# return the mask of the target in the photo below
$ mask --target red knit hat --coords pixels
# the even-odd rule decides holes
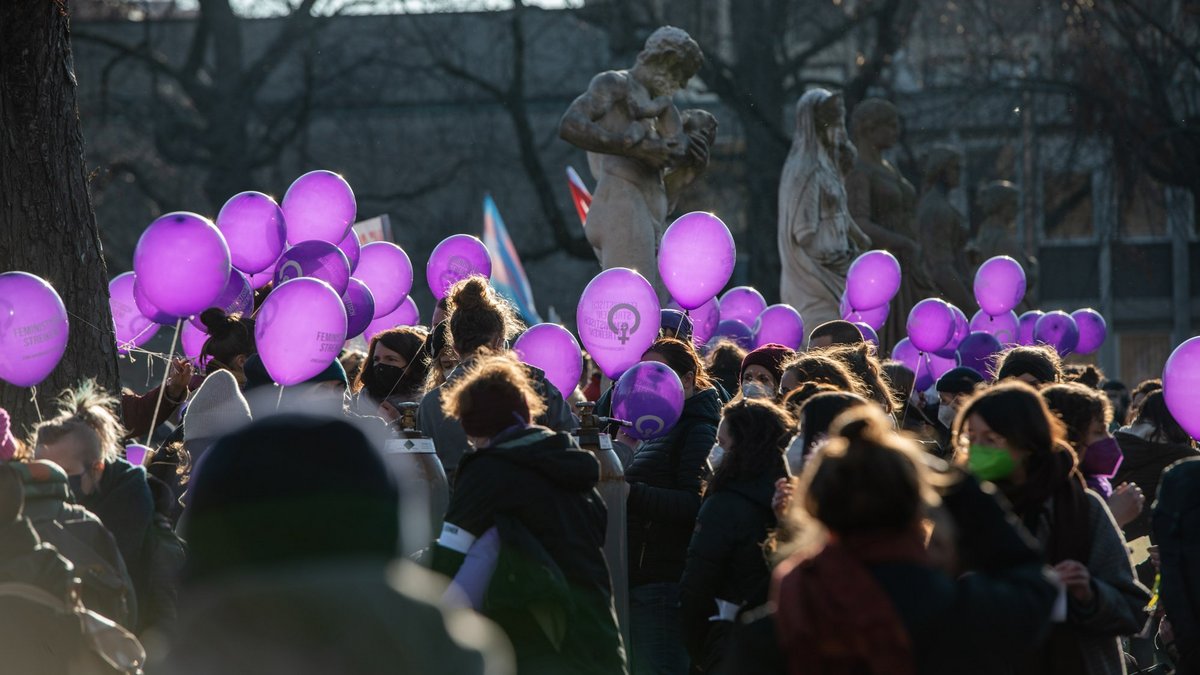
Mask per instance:
[[[782,378],[782,364],[788,359],[793,356],[795,352],[786,346],[774,343],[769,343],[749,352],[743,359],[739,373],[739,378],[750,365],[759,365],[772,373],[777,383]]]

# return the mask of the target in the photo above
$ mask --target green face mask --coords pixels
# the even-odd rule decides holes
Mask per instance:
[[[1016,465],[1010,453],[1003,449],[985,445],[971,444],[968,453],[968,467],[975,476],[982,480],[994,481],[1007,478],[1015,472]]]

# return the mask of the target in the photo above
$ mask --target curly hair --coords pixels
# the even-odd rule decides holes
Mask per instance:
[[[483,276],[473,275],[454,284],[447,294],[448,326],[454,349],[464,358],[480,350],[490,348],[495,342],[510,339],[518,333],[522,326],[512,305],[495,291]]]
[[[1083,450],[1086,445],[1085,441],[1089,428],[1095,420],[1101,420],[1106,427],[1111,423],[1113,415],[1111,404],[1107,396],[1099,391],[1079,383],[1071,382],[1047,386],[1040,391],[1051,412],[1061,420],[1066,428],[1067,440],[1078,452]]]
[[[787,410],[772,402],[754,399],[742,399],[727,404],[723,410],[722,420],[732,440],[732,447],[727,448],[723,459],[708,485],[707,492],[711,494],[732,482],[761,475],[774,470],[781,476],[786,474],[784,454],[795,428],[795,420]]]
[[[422,391],[432,362],[426,355],[423,349],[426,339],[425,333],[417,328],[405,326],[390,329],[379,333],[372,337],[366,356],[356,376],[351,384],[351,391],[357,392],[366,387],[369,391],[375,388],[374,358],[377,346],[381,345],[401,355],[408,364],[394,394],[408,395],[414,392]]]
[[[840,390],[863,395],[865,388],[862,383],[843,362],[827,354],[825,350],[817,352],[800,353],[782,364],[782,370],[784,377],[790,374],[796,376],[801,384],[811,382],[828,384]]]
[[[447,417],[459,420],[468,435],[489,438],[516,424],[529,424],[545,412],[546,406],[532,384],[527,369],[511,355],[484,355],[473,361],[463,376],[457,379],[442,390],[440,398],[443,411]]]
[[[848,370],[856,376],[863,386],[863,394],[880,405],[886,413],[893,414],[899,407],[884,376],[878,359],[873,353],[873,347],[869,342],[856,345],[835,345],[822,349],[821,353],[838,360],[846,366]]]

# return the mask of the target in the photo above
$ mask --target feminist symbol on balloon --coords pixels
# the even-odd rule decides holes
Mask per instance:
[[[641,437],[646,438],[654,438],[661,434],[665,429],[667,425],[665,421],[662,417],[655,415],[645,415],[638,418],[634,423],[634,427]]]
[[[633,305],[626,303],[619,303],[610,308],[607,317],[607,323],[610,330],[615,334],[622,345],[626,344],[630,338],[630,333],[636,332],[640,325],[641,319],[640,314],[637,309]],[[621,311],[626,311],[632,315],[632,327],[626,317],[622,317],[622,320],[618,326],[617,319],[617,313]]]
[[[299,261],[292,260],[283,264],[280,268],[278,274],[280,284],[295,278],[303,277],[304,273]]]
[[[470,262],[464,257],[460,255],[453,255],[448,259],[445,271],[441,274],[441,280],[444,288],[448,288],[460,280],[466,278],[472,274],[474,270]]]

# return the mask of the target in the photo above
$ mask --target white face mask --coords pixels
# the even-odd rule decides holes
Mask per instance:
[[[752,398],[767,399],[772,398],[772,394],[765,385],[757,382],[749,381],[741,384],[741,391],[744,398]]]
[[[939,405],[937,416],[940,423],[949,430],[952,426],[957,415],[957,411],[953,407],[943,404]]]

